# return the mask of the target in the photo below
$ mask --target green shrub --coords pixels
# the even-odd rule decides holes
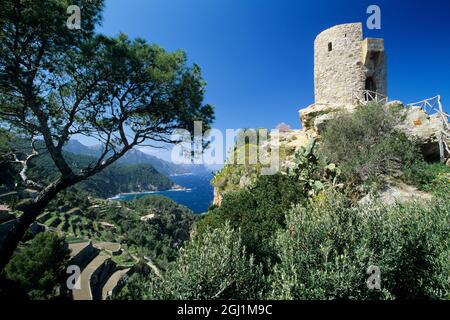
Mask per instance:
[[[330,161],[337,164],[342,171],[343,177],[353,185],[358,185],[379,175],[386,174],[395,176],[400,175],[404,167],[422,158],[415,144],[402,133],[395,130],[396,125],[401,121],[403,115],[400,110],[373,103],[366,106],[362,106],[352,113],[344,113],[329,122],[322,135],[320,153]]]
[[[56,287],[61,281],[64,275],[63,270],[69,256],[69,249],[64,239],[53,233],[47,232],[39,234],[24,247],[16,252],[6,267],[5,271],[8,278],[17,282],[29,295],[33,299],[47,299],[55,296],[56,292]]]
[[[268,265],[268,260],[276,259],[276,254],[273,248],[272,240],[273,236],[277,230],[285,226],[285,212],[290,209],[293,204],[297,204],[306,201],[305,194],[304,184],[300,182],[296,176],[280,174],[275,175],[261,176],[256,180],[255,185],[247,189],[242,189],[238,191],[225,194],[221,206],[202,217],[197,225],[197,229],[196,236],[201,237],[209,227],[214,228],[218,226],[222,226],[228,221],[234,229],[241,229],[241,234],[242,240],[249,253],[254,255],[257,263],[264,263],[266,268]]]
[[[290,168],[289,173],[290,175],[295,177],[301,182],[304,187],[304,192],[306,196],[313,196],[326,189],[332,189],[343,186],[339,182],[339,177],[342,171],[333,163],[328,163],[321,157],[317,153],[315,139],[310,139],[306,146],[302,147],[294,156],[294,165]]]
[[[450,202],[427,203],[423,205],[413,204],[387,208],[378,202],[352,208],[340,197],[328,195],[308,208],[297,206],[287,216],[287,229],[279,233],[276,244],[280,257],[280,262],[274,269],[270,298],[281,299],[433,299],[448,298],[450,293],[450,239],[449,235],[450,215]],[[381,273],[381,290],[369,290],[366,284],[368,266],[379,266]]]
[[[450,192],[450,168],[444,164],[440,163],[429,163],[422,161],[418,161],[404,169],[404,174],[402,178],[406,183],[412,184],[424,191],[432,193],[435,197],[445,198],[449,196]]]
[[[201,238],[197,237],[182,250],[178,259],[164,274],[162,278],[153,275],[146,279],[137,275],[117,297],[121,299],[196,299],[255,299],[260,297],[265,283],[260,267],[255,264],[252,257],[248,257],[238,233],[227,224],[222,228],[212,230]]]

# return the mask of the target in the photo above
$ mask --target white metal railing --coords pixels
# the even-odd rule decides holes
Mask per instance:
[[[369,90],[359,90],[354,92],[354,96],[356,100],[357,103],[361,105],[366,105],[370,102],[384,103],[384,104],[388,102],[388,98],[387,96],[377,92]]]
[[[440,152],[440,160],[443,162],[450,157],[450,146],[449,148],[450,140],[450,123],[449,125],[450,115],[442,110],[443,109],[440,95],[437,96],[423,100],[418,102],[407,104],[408,107],[419,107],[424,110],[428,114],[438,114],[442,121],[443,126],[442,127],[437,134]]]

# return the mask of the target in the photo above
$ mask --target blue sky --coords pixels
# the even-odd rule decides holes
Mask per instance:
[[[368,30],[364,27],[364,36],[384,38],[387,55],[388,73],[388,92],[390,98],[412,103],[441,93],[445,109],[450,111],[450,1],[443,0],[413,1],[355,1],[231,0],[107,0],[100,32],[113,35],[123,32],[133,38],[139,37],[158,44],[168,50],[185,49],[190,61],[200,65],[207,84],[206,102],[216,106],[216,121],[214,126],[223,130],[227,128],[260,127],[272,128],[281,122],[289,123],[293,128],[299,128],[298,110],[313,103],[313,40],[319,32],[336,24],[352,22],[365,22],[368,16],[366,10],[371,3],[381,7],[381,30]]]

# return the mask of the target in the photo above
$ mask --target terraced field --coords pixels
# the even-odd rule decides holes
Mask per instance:
[[[120,244],[109,242],[94,242],[90,241],[88,242],[73,243],[69,245],[71,252],[71,262],[77,264],[82,268],[80,278],[80,288],[72,290],[72,298],[75,300],[83,300],[106,299],[113,292],[118,289],[121,284],[121,279],[132,272],[132,267],[137,261],[131,258],[132,262],[125,266],[120,262],[129,260],[131,255],[126,252],[123,252]]]
[[[110,258],[109,254],[102,252],[91,261],[81,273],[80,278],[80,289],[73,289],[73,300],[93,300],[92,290],[91,285],[91,278],[93,274],[106,260]]]
[[[140,219],[141,215],[147,213],[146,204],[138,210],[133,207],[129,207],[121,203],[100,199],[89,199],[89,203],[84,205],[80,208],[58,203],[51,207],[36,219],[33,230],[37,233],[42,232],[54,232],[65,238],[71,252],[69,261],[67,265],[77,265],[80,269],[80,289],[73,289],[67,288],[66,283],[61,283],[62,295],[77,300],[87,300],[106,299],[121,288],[126,278],[134,272],[149,272],[141,270],[143,265],[136,266],[139,262],[147,263],[152,271],[159,273],[153,269],[153,264],[148,262],[143,254],[152,255],[152,252],[142,252],[141,247],[147,244],[136,243],[137,239],[129,237],[128,230],[133,231],[135,235],[144,234],[148,231],[157,231],[144,228],[151,223],[144,219]],[[5,205],[0,206],[0,226],[7,231],[16,216],[10,213],[10,208]],[[152,218],[156,215],[152,210]],[[164,203],[160,205],[165,208]]]
[[[101,223],[100,223],[83,214],[81,210],[75,213],[63,212],[52,212],[48,213],[40,219],[42,223],[53,230],[63,234],[74,239],[84,239],[86,240],[91,238],[102,239],[106,239],[108,230],[112,227]]]
[[[102,299],[105,300],[109,297],[119,283],[121,279],[127,275],[127,274],[130,270],[130,268],[126,268],[126,269],[119,270],[114,273],[113,273],[104,286],[102,290]]]

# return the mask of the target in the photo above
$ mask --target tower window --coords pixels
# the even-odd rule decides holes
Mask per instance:
[[[329,52],[332,51],[332,44],[330,41],[328,44],[328,50]]]

